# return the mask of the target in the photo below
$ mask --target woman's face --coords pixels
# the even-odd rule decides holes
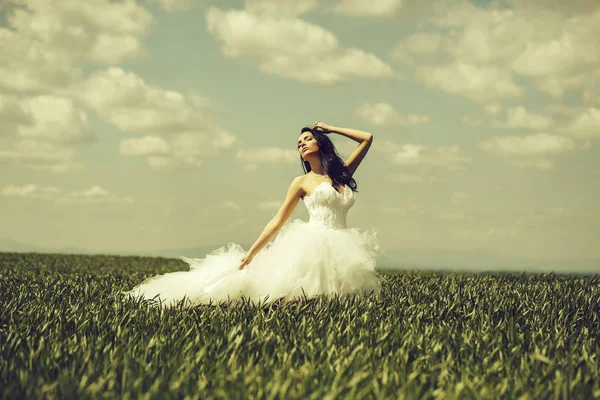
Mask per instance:
[[[298,138],[297,147],[298,145],[298,151],[304,160],[307,155],[319,151],[318,145],[316,140],[311,132],[307,131],[302,133]]]

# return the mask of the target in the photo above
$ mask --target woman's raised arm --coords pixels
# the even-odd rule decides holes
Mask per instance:
[[[351,175],[353,175],[369,150],[373,141],[373,136],[371,133],[354,129],[336,127],[320,122],[315,122],[312,128],[321,127],[327,133],[337,133],[347,137],[359,143],[359,145],[348,158],[345,162],[345,164],[349,170]]]

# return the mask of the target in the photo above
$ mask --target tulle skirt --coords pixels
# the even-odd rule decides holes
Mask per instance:
[[[239,244],[230,243],[209,253],[203,258],[179,257],[190,265],[189,271],[174,272],[149,278],[125,294],[156,300],[160,304],[167,306],[173,305],[183,300],[187,305],[230,303],[235,300],[249,301],[258,305],[271,303],[277,300],[292,301],[301,297],[309,298],[321,295],[380,295],[381,277],[375,270],[377,258],[381,251],[376,232],[351,228],[334,228],[324,225],[297,219],[283,226],[275,240],[260,251],[243,270],[239,270],[242,256],[247,253]]]

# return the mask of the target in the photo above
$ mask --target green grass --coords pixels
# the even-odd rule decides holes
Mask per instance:
[[[591,398],[600,396],[599,350],[600,344],[600,276],[573,276],[549,274],[480,274],[428,272],[386,272],[381,299],[308,299],[261,309],[247,304],[240,307],[212,306],[165,309],[154,308],[142,301],[120,301],[118,294],[156,273],[185,269],[186,265],[176,259],[0,253],[0,398],[202,398],[440,398]]]

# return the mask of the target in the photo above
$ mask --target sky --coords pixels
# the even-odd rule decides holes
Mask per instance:
[[[376,231],[384,250],[409,249],[488,250],[498,254],[541,259],[600,258],[600,41],[600,4],[595,0],[572,1],[544,0],[481,1],[441,0],[256,0],[236,1],[180,0],[115,1],[105,0],[3,0],[0,4],[0,238],[46,247],[76,247],[97,251],[124,252],[239,243],[251,246],[281,205],[292,179],[303,173],[295,144],[301,128],[319,120],[334,126],[366,130],[374,135],[373,145],[354,176],[358,184],[355,204],[348,214],[348,226]],[[340,135],[330,134],[342,157],[348,157],[358,143]],[[289,220],[309,218],[305,206],[300,202]]]

